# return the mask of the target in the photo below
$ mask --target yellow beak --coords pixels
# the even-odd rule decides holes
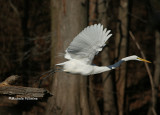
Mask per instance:
[[[138,59],[144,62],[151,63],[150,61],[143,59],[138,57]]]

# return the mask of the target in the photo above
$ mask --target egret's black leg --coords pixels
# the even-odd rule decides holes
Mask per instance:
[[[42,75],[41,73],[41,76],[39,80],[39,88],[41,85],[43,80],[53,75],[54,75],[54,73],[58,72],[62,72],[62,66],[55,66],[55,67],[48,71],[43,73]],[[43,77],[45,75],[47,76]],[[55,68],[58,67],[60,68]],[[45,74],[49,74],[47,75]]]

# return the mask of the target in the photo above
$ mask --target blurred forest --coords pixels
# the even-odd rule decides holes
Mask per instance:
[[[160,0],[31,0],[1,0],[0,3],[0,82],[1,82],[11,75],[19,75],[23,78],[20,82],[15,84],[16,85],[31,87],[38,87],[38,81],[43,73],[50,70],[57,63],[64,61],[64,51],[76,35],[89,25],[99,23],[111,30],[113,35],[107,42],[106,46],[101,53],[96,56],[93,63],[99,66],[110,65],[116,62],[122,58],[131,55],[136,55],[152,62],[151,64],[146,64],[142,62],[133,61],[124,63],[117,69],[101,74],[90,76],[71,75],[67,73],[57,73],[43,81],[41,87],[47,89],[54,94],[48,100],[42,101],[23,101],[9,100],[7,96],[0,96],[0,115],[136,115],[160,115],[160,32]],[[136,42],[140,46],[140,50],[137,46]]]

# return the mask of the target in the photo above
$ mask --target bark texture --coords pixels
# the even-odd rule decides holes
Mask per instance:
[[[118,20],[119,22],[117,26],[116,42],[116,55],[118,60],[122,58],[126,57],[127,42],[128,30],[127,31],[128,27],[128,15],[127,17],[128,11],[128,0],[120,0],[119,12],[118,16],[119,20]],[[124,96],[125,90],[126,74],[126,64],[122,64],[119,68],[116,69],[117,89],[117,95],[118,107],[118,111],[119,115],[123,115],[124,113]]]
[[[81,0],[77,1],[73,0],[51,0],[51,9],[52,23],[51,27],[52,35],[52,46],[51,57],[52,57],[51,61],[51,65],[53,66],[57,63],[59,63],[65,61],[63,57],[57,57],[58,53],[62,53],[66,48],[64,48],[64,44],[66,40],[70,42],[72,41],[75,36],[87,26],[87,1],[85,0]],[[55,93],[55,97],[51,97],[48,101],[48,105],[46,111],[46,115],[56,114],[57,115],[87,115],[91,112],[89,112],[87,89],[87,77],[75,75],[71,75],[66,73],[60,72],[61,73],[57,73],[54,75],[54,79],[51,87],[51,91]]]
[[[43,88],[35,88],[29,87],[15,86],[2,86],[4,87],[0,87],[0,95],[4,95],[18,97],[22,98],[20,97],[29,98],[36,98],[40,99],[46,96],[49,97],[47,96],[51,96],[51,95],[48,91]]]
[[[104,108],[103,114],[106,115],[116,115],[116,108],[114,96],[113,81],[113,79],[110,73],[111,72],[104,72],[106,73],[102,73],[103,85],[103,90]],[[103,27],[110,29],[108,28],[109,22],[108,24],[109,20],[109,16],[107,16],[107,12],[109,7],[108,7],[110,0],[106,1],[100,0],[98,0],[98,8],[99,16],[98,14],[99,18],[98,19],[101,24],[105,26]],[[107,66],[110,65],[109,49],[110,48],[106,47],[103,50],[102,54],[101,52],[101,62],[103,66]],[[109,44],[109,41],[107,41],[107,44]]]

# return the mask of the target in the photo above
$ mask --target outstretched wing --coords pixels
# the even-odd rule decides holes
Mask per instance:
[[[70,60],[71,59],[75,59],[83,61],[85,63],[90,64],[92,61],[95,55],[97,55],[99,51],[101,51],[106,44],[105,44],[107,40],[111,37],[110,30],[107,31],[106,27],[103,31],[103,25],[99,24],[95,24],[90,26],[89,26],[85,28],[82,32],[77,35],[70,44],[68,48],[66,50],[65,58]]]

